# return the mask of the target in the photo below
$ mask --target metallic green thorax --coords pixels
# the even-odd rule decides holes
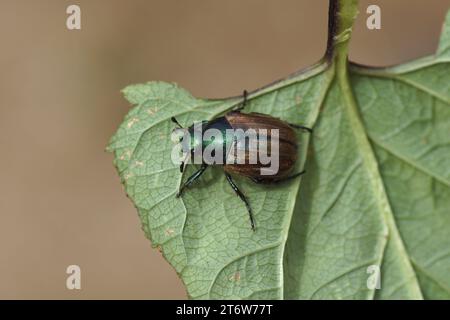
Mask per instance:
[[[225,163],[226,153],[227,155],[227,149],[232,145],[233,135],[227,135],[227,130],[232,129],[232,128],[228,121],[223,117],[218,118],[210,122],[206,121],[192,125],[188,130],[190,139],[189,140],[189,150],[193,153],[201,147],[202,153],[208,147],[208,149],[218,149],[222,148],[223,152],[223,163]]]

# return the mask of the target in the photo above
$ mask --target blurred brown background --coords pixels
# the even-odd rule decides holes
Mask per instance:
[[[0,0],[0,228],[0,298],[87,298],[151,298],[185,298],[184,289],[174,271],[144,237],[135,209],[125,196],[112,163],[112,155],[104,153],[104,148],[129,107],[118,91],[128,84],[156,80],[173,81],[201,97],[221,97],[240,94],[244,88],[251,90],[284,76],[319,59],[324,51],[326,38],[327,0],[192,0],[186,1],[164,0],[81,0],[77,1],[49,0]],[[393,64],[432,53],[435,49],[445,12],[450,6],[450,0],[393,0],[377,1],[361,1],[361,11],[351,47],[351,58],[362,63],[376,65]],[[365,28],[366,9],[369,4],[379,4],[382,10],[382,30],[370,31]],[[66,7],[71,4],[80,4],[82,13],[82,31],[66,30]],[[70,264],[80,265],[82,272],[82,290],[67,290],[65,269]]]

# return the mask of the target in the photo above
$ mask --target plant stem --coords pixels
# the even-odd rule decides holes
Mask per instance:
[[[328,26],[328,33],[327,46],[325,54],[325,58],[328,60],[331,60],[333,56],[334,52],[334,43],[333,39],[336,34],[338,20],[337,16],[338,10],[339,0],[329,0]]]
[[[353,24],[358,13],[357,7],[358,5],[358,0],[329,0],[328,41],[325,56],[329,61],[336,59],[336,63],[347,61],[348,50],[348,46],[351,35]]]

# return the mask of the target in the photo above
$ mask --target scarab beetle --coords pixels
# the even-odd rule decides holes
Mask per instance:
[[[244,91],[242,103],[235,109],[222,116],[209,121],[203,121],[200,126],[191,125],[188,129],[184,129],[173,116],[171,120],[179,127],[174,130],[183,130],[190,139],[188,150],[191,155],[197,149],[205,150],[206,146],[214,145],[222,149],[224,159],[220,164],[223,168],[227,180],[235,192],[245,204],[248,211],[251,227],[255,232],[255,224],[251,207],[245,195],[242,193],[233,180],[231,174],[235,174],[250,178],[253,182],[266,184],[282,182],[302,175],[305,171],[295,173],[291,173],[294,167],[297,159],[297,152],[298,146],[296,133],[294,129],[302,129],[312,133],[312,129],[299,125],[288,123],[268,115],[254,112],[248,113],[240,113],[247,103],[247,91]],[[252,129],[258,132],[264,131],[265,136],[258,135],[258,141],[270,141],[272,129],[278,129],[278,142],[279,146],[277,155],[273,153],[269,150],[270,155],[279,157],[279,169],[273,174],[269,175],[261,173],[261,169],[265,167],[259,160],[255,163],[238,163],[235,158],[227,162],[224,158],[229,158],[231,147],[235,141],[230,141],[225,132],[230,129],[235,130],[240,129],[244,131]],[[181,186],[176,197],[180,197],[187,188],[203,174],[209,165],[219,165],[216,163],[209,164],[202,160],[200,169],[190,176]],[[218,130],[223,133],[223,138],[215,140],[202,139],[200,141],[194,137],[196,130],[203,138],[203,134],[209,129],[213,129]],[[244,158],[250,158],[256,150],[252,148],[250,143],[244,143]],[[181,162],[180,171],[183,172],[187,161]]]

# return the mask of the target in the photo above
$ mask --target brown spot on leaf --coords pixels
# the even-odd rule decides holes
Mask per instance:
[[[155,114],[158,110],[158,108],[154,107],[156,108],[149,108],[147,111],[148,114],[151,115]]]
[[[240,272],[238,271],[234,273],[229,279],[230,281],[234,281],[236,282],[240,280],[241,279]]]
[[[127,173],[124,177],[124,178],[126,181],[133,176],[131,173]]]
[[[127,128],[131,128],[135,123],[139,122],[139,119],[137,118],[132,118],[127,124]]]
[[[141,161],[136,161],[135,164],[136,167],[141,167],[145,164]]]

